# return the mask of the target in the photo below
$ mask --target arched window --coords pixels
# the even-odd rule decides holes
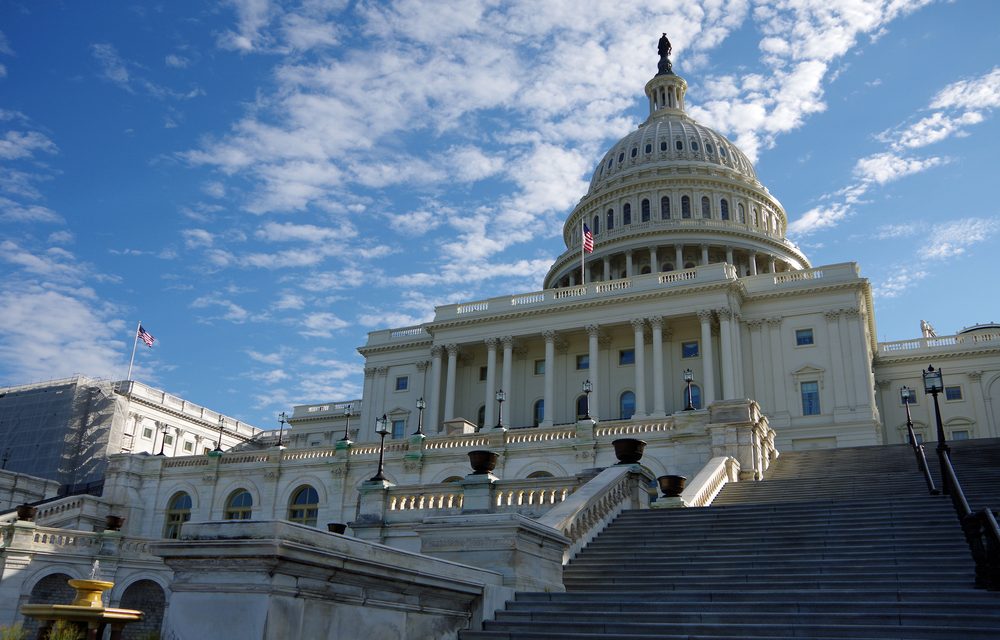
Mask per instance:
[[[315,526],[317,521],[319,501],[319,497],[317,492],[311,485],[304,485],[295,490],[289,503],[288,514],[287,519],[291,522],[299,523],[310,526]]]
[[[720,204],[721,220],[729,220],[730,218],[729,205],[727,199],[722,199]]]
[[[630,154],[630,157],[635,158],[637,155],[638,151],[637,147],[633,147]]]
[[[652,149],[652,144],[648,142],[645,146],[644,150],[646,154],[647,154],[651,153]]]
[[[754,206],[752,209],[752,216],[751,220],[752,226],[757,227],[758,225],[758,212],[756,207]]]
[[[640,274],[647,274],[651,273],[651,267],[648,265],[644,265],[641,269]]]
[[[481,405],[477,413],[477,426],[481,429],[485,427],[485,405]]]
[[[670,219],[671,215],[670,200],[669,196],[662,196],[661,199],[661,219],[665,220]]]
[[[696,265],[692,262],[688,261],[690,262],[685,262],[684,267],[686,269],[690,269],[695,267]]]
[[[536,471],[531,473],[527,476],[529,479],[534,478],[546,478],[555,477],[550,472],[544,471]]]
[[[625,155],[624,152],[621,152],[618,157],[618,163],[621,164],[624,160]]]
[[[694,409],[701,409],[701,393],[699,385],[695,384],[691,384],[690,388],[691,398],[691,404]],[[685,407],[688,399],[687,396],[687,387],[685,386],[683,390],[684,401]]]
[[[650,221],[650,201],[647,199],[643,199],[641,203],[641,221],[646,222]]]
[[[713,152],[713,145],[710,143],[706,143],[705,146],[706,150],[708,154],[712,154]]]
[[[738,207],[739,223],[745,224],[746,220],[745,215],[745,209],[743,204],[739,202]]]
[[[185,522],[189,521],[191,517],[192,501],[190,496],[185,492],[176,492],[168,502],[165,514],[165,522],[163,534],[163,538],[174,539],[179,537],[181,525]]]
[[[588,399],[587,394],[581,394],[576,400],[576,415],[577,419],[584,419],[589,412],[588,403]]]
[[[692,139],[690,142],[691,150],[697,152],[699,149],[698,142]]]
[[[668,146],[667,142],[665,140],[660,142],[660,151],[666,151],[668,147]]]
[[[251,519],[253,500],[251,495],[246,489],[238,489],[231,493],[226,503],[224,519],[231,520],[247,520]]]
[[[600,229],[600,219],[599,215],[595,215],[593,219],[593,227],[592,232],[595,234],[599,233]]]
[[[631,224],[631,208],[630,203],[625,203],[623,206],[623,224],[627,225]]]
[[[533,410],[533,423],[535,427],[539,426],[544,419],[544,399],[539,399],[534,403]]]
[[[677,151],[682,151],[684,147],[683,144],[682,140],[678,139],[675,143],[675,147]]]
[[[710,218],[711,214],[710,199],[706,196],[702,196],[701,200],[702,218]]]
[[[629,419],[634,415],[636,406],[635,405],[635,394],[631,391],[626,391],[621,394],[619,402],[620,410],[620,419]]]
[[[614,228],[614,214],[613,209],[608,209],[606,216],[606,229],[609,231]]]
[[[682,213],[682,218],[686,219],[691,218],[691,207],[690,198],[686,195],[682,197],[681,201]]]
[[[443,483],[455,483],[460,482],[464,479],[463,478],[462,476],[451,476],[447,478],[446,478],[441,482]]]
[[[662,267],[661,271],[666,272],[670,272],[674,270],[674,266],[673,264],[668,262],[663,264]]]

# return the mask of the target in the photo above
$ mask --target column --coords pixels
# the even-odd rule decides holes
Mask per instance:
[[[500,339],[503,347],[502,384],[502,388],[505,392],[507,397],[508,410],[503,416],[502,426],[506,426],[510,424],[510,419],[513,395],[511,376],[512,374],[512,358],[513,338],[510,336],[506,336]]]
[[[844,367],[840,362],[840,356],[843,351],[838,322],[840,314],[839,309],[825,312],[824,315],[827,321],[827,328],[831,343],[829,365],[831,388],[831,394],[833,401],[833,409],[842,409],[846,407],[845,391],[846,385],[846,378],[844,378]],[[822,397],[819,409],[823,410]]]
[[[748,258],[749,276],[757,275],[756,252],[750,252]]]
[[[645,418],[646,412],[644,374],[644,319],[633,319],[631,322],[634,332],[634,364],[635,386],[635,393],[636,409],[633,418]]]
[[[456,344],[448,344],[446,347],[448,355],[448,362],[446,376],[446,385],[444,411],[444,421],[454,419],[455,390],[458,347]]]
[[[702,395],[702,406],[706,407],[715,400],[714,385],[714,369],[712,343],[711,324],[712,312],[704,310],[698,312],[701,328],[701,352],[703,368]]]
[[[708,245],[703,244],[700,245],[701,253],[701,265],[705,265],[709,264],[709,258]]]
[[[774,256],[769,256],[768,263],[768,272],[772,274],[776,272],[776,261]]]
[[[726,247],[726,262],[731,265],[735,265],[732,247]]]
[[[576,279],[575,270],[569,274],[569,286],[572,287],[576,285]]]
[[[684,268],[683,251],[683,245],[675,245],[675,269],[680,270]]]
[[[441,395],[440,390],[442,357],[443,347],[440,345],[434,345],[431,349],[431,390],[427,410],[427,426],[435,432],[440,432],[442,429],[440,418],[440,404]],[[370,419],[370,415],[365,415],[361,418],[365,420]],[[366,398],[371,397],[366,394]]]
[[[374,384],[374,379],[376,372],[376,367],[365,367],[364,372],[363,395],[363,402],[361,407],[360,424],[362,426],[373,423],[375,415],[376,407]],[[363,429],[359,429],[359,437],[365,437],[368,433]],[[436,407],[436,400],[432,406]]]
[[[634,275],[633,266],[633,254],[632,250],[626,250],[626,277],[630,278]]]
[[[611,271],[610,256],[605,256],[603,259],[603,271],[604,273],[603,280],[607,281],[611,279]]]
[[[764,343],[765,334],[762,332],[763,320],[756,319],[746,321],[750,333],[752,378],[753,382],[752,397],[760,403],[764,412],[769,415],[773,415],[775,411],[773,396],[774,392],[773,387],[776,383],[765,379],[764,373],[769,367],[767,361],[771,358],[768,348]],[[781,372],[772,372],[772,377],[782,376]]]
[[[657,274],[660,270],[657,254],[657,248],[654,246],[649,248],[650,269],[652,274]]]
[[[654,387],[653,392],[653,403],[654,401],[653,417],[665,417],[665,411],[662,333],[663,319],[659,316],[655,316],[648,319],[652,330],[653,383]]]
[[[847,309],[842,309],[838,319],[838,331],[842,341],[842,345],[847,347],[843,351],[843,366],[845,370],[845,395],[848,408],[853,412],[856,407],[856,387],[858,380],[866,378],[871,368],[870,364],[864,365],[864,370],[859,369],[856,363],[857,356],[861,352],[856,352],[857,346],[852,339],[852,334],[849,330],[848,324]],[[854,315],[858,313],[855,308]]]
[[[775,412],[787,414],[789,410],[787,391],[788,381],[783,359],[784,346],[782,342],[780,329],[782,321],[782,317],[772,317],[765,320],[768,326],[768,348],[771,358],[771,369],[773,376],[772,383],[774,391]]]
[[[556,335],[554,331],[548,330],[542,332],[545,343],[545,361],[544,384],[543,417],[540,427],[549,427],[553,425],[554,405],[554,395],[555,341]]]
[[[741,324],[742,320],[741,315],[734,311],[731,324],[733,356],[734,364],[733,372],[734,392],[736,398],[747,398],[744,382],[744,365],[742,343],[742,329]]]
[[[734,363],[731,324],[732,312],[729,308],[723,308],[716,311],[719,317],[720,329],[721,368],[722,388],[721,399],[731,399],[735,397],[734,375]]]
[[[593,387],[592,393],[590,395],[590,415],[596,422],[599,418],[599,400],[601,393],[599,379],[599,364],[598,360],[599,356],[598,348],[599,328],[597,325],[588,325],[586,328],[588,335],[588,358],[589,364],[588,377]]]
[[[495,425],[495,395],[497,390],[496,383],[496,367],[498,339],[494,337],[485,339],[485,343],[487,347],[487,371],[485,389],[485,403],[484,422],[483,427],[487,428]]]

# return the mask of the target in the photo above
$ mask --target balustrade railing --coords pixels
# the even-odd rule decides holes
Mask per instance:
[[[970,507],[953,466],[947,449],[941,448],[939,452],[943,485],[949,495],[975,563],[975,586],[993,591],[1000,591],[1000,527],[993,511],[987,507],[974,512]]]
[[[738,481],[738,476],[741,466],[738,460],[732,457],[720,456],[710,460],[705,466],[685,488],[680,497],[686,507],[702,507],[710,505],[714,499],[726,484]]]

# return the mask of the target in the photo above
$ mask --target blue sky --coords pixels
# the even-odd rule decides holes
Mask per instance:
[[[993,257],[1000,253],[996,149],[1000,136],[1000,4],[992,0],[797,0],[412,2],[276,2],[260,0],[83,3],[0,0],[0,384],[19,384],[80,373],[124,378],[137,319],[158,339],[155,348],[137,354],[136,378],[263,427],[275,427],[277,413],[296,404],[359,397],[363,379],[358,348],[371,330],[430,320],[435,305],[536,290],[551,260],[561,252],[561,223],[585,190],[592,168],[607,147],[646,118],[643,84],[656,72],[655,40],[665,30],[673,42],[675,70],[688,80],[688,112],[736,142],[754,159],[760,179],[786,208],[794,238],[816,265],[856,260],[874,287],[879,340],[917,338],[919,319],[929,320],[942,336],[978,322],[999,320]]]

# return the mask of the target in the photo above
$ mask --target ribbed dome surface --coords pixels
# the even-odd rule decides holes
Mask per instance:
[[[648,169],[653,166],[681,161],[687,163],[697,162],[727,167],[754,181],[757,180],[754,168],[743,152],[716,131],[698,123],[680,111],[671,109],[657,112],[637,129],[623,138],[608,151],[594,172],[588,193],[599,191],[604,183],[636,170]]]

